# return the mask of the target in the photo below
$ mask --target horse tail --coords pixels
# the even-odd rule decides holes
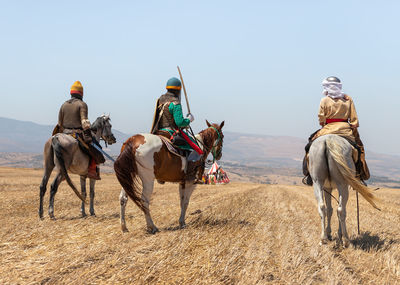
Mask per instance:
[[[63,148],[57,136],[53,136],[51,145],[54,151],[60,170],[61,173],[65,178],[68,184],[73,190],[78,197],[83,201],[81,202],[85,202],[85,200],[79,192],[73,183],[68,174],[67,169],[66,169],[62,151],[63,151]]]
[[[133,146],[131,141],[129,139],[124,145],[122,150],[120,154],[116,160],[114,164],[114,169],[118,180],[126,193],[133,201],[144,213],[147,209],[143,202],[141,198],[141,193],[139,190],[140,186],[136,161],[135,155],[137,147]]]
[[[374,208],[380,210],[375,203],[376,198],[368,187],[361,183],[356,177],[355,170],[351,169],[348,165],[343,155],[343,151],[342,147],[331,138],[326,139],[326,145],[329,152],[334,161],[335,161],[340,173],[341,173],[346,182],[355,190],[361,194]]]

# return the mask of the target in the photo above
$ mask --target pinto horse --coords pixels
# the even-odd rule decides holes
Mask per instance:
[[[133,201],[144,213],[148,232],[155,233],[159,231],[153,222],[150,213],[149,205],[154,186],[154,180],[179,183],[181,213],[179,223],[181,228],[185,227],[185,216],[190,197],[195,187],[194,181],[185,181],[185,173],[186,159],[170,153],[168,149],[161,140],[159,136],[151,134],[138,134],[131,137],[124,143],[119,156],[114,164],[115,173],[120,183],[123,188],[120,194],[120,218],[121,228],[123,232],[128,231],[126,226],[125,215],[125,210],[129,196]],[[206,120],[208,128],[196,135],[196,139],[200,142],[200,147],[203,152],[202,160],[205,161],[210,151],[218,161],[222,155],[223,136],[222,129],[224,125],[224,120],[220,125],[216,124],[211,124]],[[142,185],[140,188],[140,181]]]
[[[51,219],[55,219],[54,214],[54,199],[60,183],[65,179],[78,197],[82,200],[81,211],[82,217],[86,217],[84,202],[86,198],[86,181],[88,168],[90,157],[80,149],[78,141],[69,134],[59,133],[50,138],[45,144],[44,151],[44,173],[40,188],[40,194],[39,217],[43,219],[43,200],[46,190],[47,184],[53,170],[57,165],[58,172],[51,186],[49,208],[48,212]],[[90,128],[97,141],[103,140],[109,144],[114,144],[116,140],[111,130],[110,118],[106,115],[99,116]],[[90,214],[95,216],[94,208],[95,180],[90,178]],[[80,175],[81,195],[69,177],[68,172]]]
[[[349,194],[349,185],[358,192],[374,207],[378,209],[374,202],[375,198],[370,189],[361,183],[356,177],[355,166],[352,155],[353,149],[349,142],[342,137],[333,134],[329,134],[317,138],[310,147],[309,156],[309,167],[314,187],[314,193],[318,203],[318,209],[321,219],[321,245],[332,239],[331,234],[331,218],[333,210],[331,203],[331,193],[333,188],[337,188],[339,196],[338,201],[337,215],[339,220],[338,237],[338,241],[342,243],[345,248],[349,245],[349,239],[346,227],[346,206]],[[325,216],[327,219],[327,224],[325,224]]]

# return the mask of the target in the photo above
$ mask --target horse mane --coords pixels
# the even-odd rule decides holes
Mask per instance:
[[[101,128],[104,122],[110,120],[109,115],[102,114],[102,115],[96,118],[96,119],[91,126],[91,130],[96,131],[99,127]]]
[[[91,130],[96,131],[98,131],[96,130],[100,127],[101,128],[103,116],[101,116],[99,117],[95,120],[91,126]]]
[[[214,139],[214,133],[211,128],[209,128],[202,130],[199,134],[201,135],[204,145],[211,147]]]

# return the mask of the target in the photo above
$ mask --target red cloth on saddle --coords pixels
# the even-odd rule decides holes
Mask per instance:
[[[348,119],[326,119],[326,124],[332,123],[335,122],[348,122]]]
[[[204,154],[203,153],[203,152],[190,138],[186,135],[184,131],[180,131],[180,132],[182,136],[185,140],[193,149],[194,150],[200,155]]]

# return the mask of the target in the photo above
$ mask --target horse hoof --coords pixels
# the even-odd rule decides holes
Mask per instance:
[[[54,221],[56,220],[55,216],[50,216],[50,219]]]
[[[122,226],[121,225],[121,229],[123,233],[126,233],[130,231],[126,228],[128,227]]]
[[[82,218],[85,218],[87,216],[86,213],[82,213],[81,217],[82,215]]]
[[[188,226],[185,224],[180,224],[179,228],[182,229],[184,229]]]
[[[95,212],[91,212],[90,215],[95,217],[96,216]]]
[[[350,244],[349,240],[345,239],[343,242],[343,246],[344,248],[348,248]]]
[[[332,235],[328,235],[328,240],[331,241],[333,240]]]
[[[320,245],[321,246],[327,244],[328,240],[329,239],[324,239],[326,238],[322,239],[321,238]]]
[[[153,234],[157,234],[155,233],[159,232],[159,229],[155,227],[154,228],[150,228],[148,229],[148,233]]]

